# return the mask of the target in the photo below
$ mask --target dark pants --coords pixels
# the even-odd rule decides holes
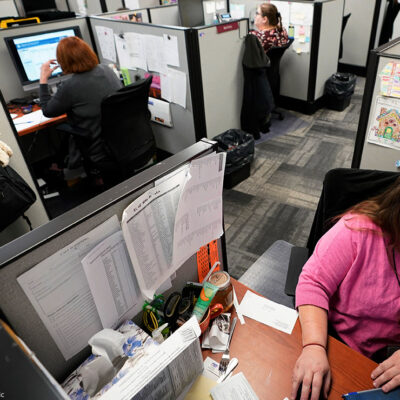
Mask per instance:
[[[379,46],[388,42],[392,37],[394,20],[395,20],[400,9],[400,4],[391,0],[389,0],[389,4],[383,21],[381,33],[379,40]]]

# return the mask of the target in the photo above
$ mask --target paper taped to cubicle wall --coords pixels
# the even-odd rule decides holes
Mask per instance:
[[[192,161],[189,165],[178,173],[149,190],[129,205],[124,211],[122,219],[122,228],[129,253],[142,294],[151,300],[157,288],[168,278],[191,256],[202,246],[221,236],[223,232],[222,221],[222,192],[226,153],[219,153],[209,155]]]
[[[78,239],[58,251],[38,264],[30,270],[19,276],[17,280],[66,360],[72,357],[87,346],[88,339],[102,329],[102,324],[99,316],[80,260],[93,248],[107,237],[121,229],[118,218],[114,216]]]
[[[374,112],[371,116],[372,120],[369,128],[367,142],[394,149],[400,150],[400,99],[388,97],[377,96]]]

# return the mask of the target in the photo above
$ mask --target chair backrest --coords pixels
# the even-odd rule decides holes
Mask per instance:
[[[398,172],[344,168],[338,168],[329,171],[325,176],[321,194],[308,240],[307,247],[311,255],[319,238],[333,226],[332,218],[341,214],[354,205],[362,201],[379,194],[386,190],[400,175]]]
[[[280,87],[280,75],[279,71],[281,58],[286,50],[290,47],[294,39],[289,39],[288,43],[282,46],[272,47],[267,51],[267,56],[269,57],[271,64],[267,71],[267,75],[275,101],[276,101],[279,95]]]
[[[155,141],[150,122],[150,114],[148,107],[149,88],[152,81],[152,76],[122,88],[115,93],[110,95],[103,100],[101,105],[102,121],[102,136],[105,146],[121,169],[124,175],[129,176],[137,169],[145,165],[150,159],[155,151]]]

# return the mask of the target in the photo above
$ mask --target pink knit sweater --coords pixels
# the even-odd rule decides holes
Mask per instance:
[[[369,357],[387,344],[400,343],[400,287],[393,269],[389,261],[381,229],[366,217],[348,214],[338,221],[319,241],[313,254],[304,267],[300,277],[296,292],[296,307],[306,304],[313,305],[329,310],[329,320],[340,336],[349,346]],[[396,253],[395,257],[398,275],[400,276],[400,256]]]

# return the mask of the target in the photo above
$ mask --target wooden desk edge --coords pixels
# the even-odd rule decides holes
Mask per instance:
[[[260,399],[281,400],[290,394],[292,370],[298,357],[302,351],[301,340],[301,328],[298,319],[291,335],[286,334],[249,318],[245,317],[246,324],[242,327],[239,320],[232,339],[231,350],[231,356],[239,358],[239,364],[234,373],[243,372]],[[373,388],[370,374],[377,364],[336,339],[329,337],[328,342],[328,357],[330,362],[332,375],[332,386],[328,400],[341,399],[342,394],[352,391],[364,390]],[[247,290],[254,291],[232,278],[239,304]],[[203,359],[209,356],[219,362],[222,354],[214,354],[208,350],[203,350]],[[232,317],[236,316],[236,311],[232,310]],[[251,328],[251,334],[245,331]]]

